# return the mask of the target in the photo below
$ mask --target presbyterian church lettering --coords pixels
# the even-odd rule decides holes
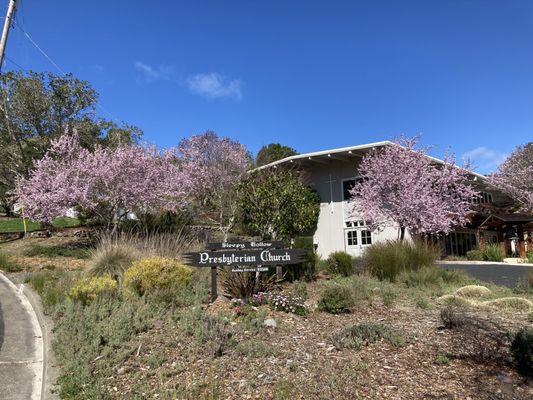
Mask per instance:
[[[213,251],[203,251],[196,253],[191,253],[185,254],[185,260],[187,264],[199,267],[228,266],[257,265],[279,265],[296,264],[302,261],[307,252],[301,249],[274,249],[262,249],[240,250],[231,251],[227,250]]]
[[[200,253],[200,264],[216,264],[223,265],[246,264],[258,264],[274,262],[286,262],[291,261],[291,255],[286,251],[282,254],[273,254],[268,250],[262,250],[259,255],[259,260],[256,254],[236,253],[227,254],[225,253],[219,255],[215,253],[203,252]]]

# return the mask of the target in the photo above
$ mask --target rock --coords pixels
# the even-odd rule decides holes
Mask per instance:
[[[269,327],[277,327],[277,323],[274,318],[264,319],[263,325]]]
[[[120,367],[117,371],[118,376],[119,375],[123,375],[125,373],[125,369],[124,367]]]

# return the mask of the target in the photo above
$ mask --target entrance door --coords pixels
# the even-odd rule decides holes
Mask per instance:
[[[353,256],[361,256],[363,252],[366,247],[372,244],[372,233],[365,227],[355,227],[353,228],[348,228],[344,230],[345,246],[345,251],[349,254]]]

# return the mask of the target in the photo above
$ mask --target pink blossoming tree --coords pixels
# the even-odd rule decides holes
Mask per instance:
[[[24,212],[27,217],[40,221],[49,222],[55,218],[64,215],[70,208],[78,206],[95,214],[110,225],[119,223],[129,213],[137,211],[148,212],[152,211],[175,210],[183,206],[190,183],[188,176],[178,162],[173,152],[159,152],[153,147],[146,147],[134,145],[120,145],[115,148],[105,148],[98,146],[92,151],[81,147],[76,134],[72,136],[64,135],[52,142],[51,148],[42,159],[36,162],[34,168],[27,179],[19,179],[15,192],[18,202],[24,206]]]
[[[352,198],[350,213],[354,219],[365,219],[372,230],[393,224],[398,227],[400,240],[404,240],[405,228],[416,234],[447,233],[454,227],[464,225],[467,221],[467,216],[471,209],[471,201],[476,192],[467,182],[468,173],[465,169],[457,167],[453,156],[447,156],[443,164],[437,163],[426,156],[427,149],[415,149],[417,139],[407,139],[401,138],[397,143],[371,152],[363,158],[359,166],[359,180],[351,190]]]
[[[196,135],[181,141],[177,150],[184,169],[188,173],[191,184],[190,189],[190,194],[197,207],[197,212],[202,219],[215,225],[222,233],[225,241],[230,231],[235,225],[237,210],[237,203],[235,187],[242,179],[250,165],[250,157],[245,147],[241,144],[228,138],[220,138],[214,132],[208,131],[203,134]]]
[[[519,211],[533,213],[533,141],[517,148],[500,166],[497,172],[490,177],[491,184],[509,196],[517,202]]]

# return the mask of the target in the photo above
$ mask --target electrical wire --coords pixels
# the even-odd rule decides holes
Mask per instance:
[[[17,26],[34,47],[58,70],[63,76],[67,76],[67,73],[61,69],[57,63],[37,44],[25,29],[24,30],[16,20],[14,25]],[[97,102],[94,104],[101,110],[107,114],[113,121],[118,122],[117,118],[106,109]]]

